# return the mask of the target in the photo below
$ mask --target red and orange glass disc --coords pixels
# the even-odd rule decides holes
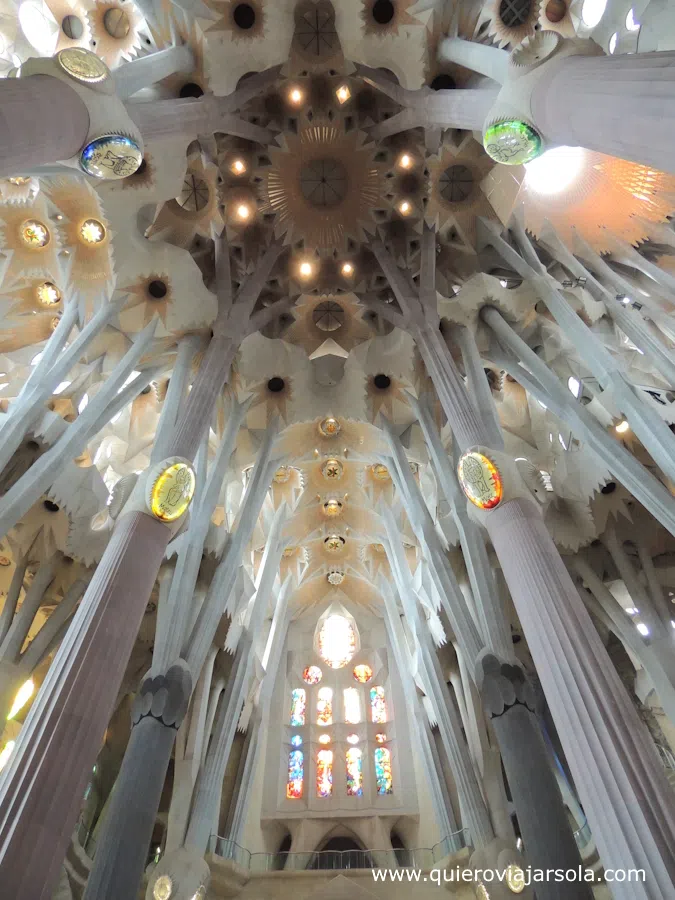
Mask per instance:
[[[501,476],[496,466],[488,457],[476,450],[469,450],[463,454],[459,461],[458,468],[459,481],[466,496],[477,507],[484,510],[492,509],[500,503],[503,497],[503,484]]]

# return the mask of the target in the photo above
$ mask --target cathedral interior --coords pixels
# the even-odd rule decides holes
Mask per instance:
[[[483,900],[675,900],[675,3],[654,0],[0,0],[0,900],[353,900],[450,897]]]

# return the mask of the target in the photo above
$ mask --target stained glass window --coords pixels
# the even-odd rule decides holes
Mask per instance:
[[[332,796],[333,785],[332,781],[333,753],[331,750],[320,750],[317,755],[317,797],[326,798]]]
[[[305,725],[306,697],[306,690],[301,688],[292,690],[291,695],[291,712],[290,725],[293,727],[301,727]]]
[[[353,624],[345,617],[338,615],[331,615],[324,622],[318,635],[319,651],[322,658],[330,667],[337,669],[346,666],[352,658],[356,650],[356,634]]]
[[[331,742],[331,738],[329,734],[321,734],[318,739],[320,744],[325,745],[329,744]]]
[[[384,688],[380,686],[370,688],[371,712],[372,723],[381,724],[387,722],[387,712]]]
[[[319,683],[322,678],[322,672],[320,668],[312,665],[305,668],[302,677],[305,682],[309,685],[314,685]]]
[[[385,743],[387,739],[387,737],[385,733],[377,733],[375,736],[375,741],[378,743]]]
[[[362,796],[363,792],[362,761],[362,752],[359,748],[353,747],[347,751],[346,756],[347,782],[347,794],[350,796]]]
[[[348,743],[353,745],[358,743],[359,741],[359,736],[356,734],[352,733],[347,736],[347,739]]]
[[[361,708],[360,697],[358,689],[350,687],[344,690],[344,704],[345,722],[349,724],[358,724],[361,720]]]
[[[356,665],[353,671],[354,678],[360,683],[366,684],[372,678],[373,674],[372,668],[366,664]]]
[[[291,745],[295,748],[302,746],[303,740],[301,736],[299,735],[294,735],[291,739]]]
[[[304,774],[304,756],[302,750],[292,750],[289,755],[287,788],[286,795],[288,799],[298,799],[302,797]]]
[[[391,762],[391,753],[386,747],[378,747],[374,752],[375,770],[377,790],[378,795],[384,795],[393,793]]]
[[[332,699],[333,693],[332,689],[324,687],[319,690],[317,705],[317,724],[322,725],[331,725],[333,722]]]

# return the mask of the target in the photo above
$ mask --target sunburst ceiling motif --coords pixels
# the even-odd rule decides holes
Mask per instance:
[[[309,125],[297,135],[284,134],[282,148],[270,150],[271,166],[266,173],[262,201],[265,209],[276,214],[276,232],[285,234],[288,242],[304,241],[305,247],[319,250],[346,249],[348,239],[363,241],[368,231],[375,231],[370,211],[376,205],[380,192],[380,174],[373,160],[375,146],[365,142],[365,137],[359,132],[345,133],[335,125]]]

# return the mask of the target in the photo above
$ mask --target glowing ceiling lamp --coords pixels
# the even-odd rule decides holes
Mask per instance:
[[[622,420],[621,422],[616,425],[615,429],[617,433],[622,434],[628,431],[630,426],[626,420]]]
[[[342,84],[337,88],[336,92],[336,96],[338,101],[341,105],[345,103],[349,100],[351,96],[351,92],[347,84]]]
[[[81,226],[79,234],[82,241],[88,244],[98,244],[104,241],[106,234],[106,229],[102,223],[95,219],[91,218],[84,221]]]
[[[587,28],[593,28],[599,24],[604,14],[608,0],[584,0],[581,12],[582,21]]]
[[[56,285],[51,282],[46,281],[37,286],[36,291],[36,296],[40,305],[44,307],[51,307],[59,304],[62,298],[61,292]]]
[[[313,267],[311,263],[307,261],[305,261],[300,264],[299,268],[299,272],[302,277],[307,279],[311,277],[313,273]]]
[[[297,87],[293,87],[288,94],[288,99],[291,104],[295,106],[299,106],[303,102],[304,98],[304,92]]]
[[[28,679],[22,686],[18,692],[8,715],[7,718],[9,720],[13,719],[27,703],[33,695],[35,689],[35,685],[32,679]]]
[[[551,194],[558,193],[568,188],[578,176],[583,166],[585,158],[585,150],[580,147],[573,147],[561,146],[548,151],[525,165],[525,184],[528,188],[541,194]]]
[[[245,163],[242,159],[238,158],[232,162],[230,168],[231,172],[236,175],[240,175],[245,174],[247,168]]]

